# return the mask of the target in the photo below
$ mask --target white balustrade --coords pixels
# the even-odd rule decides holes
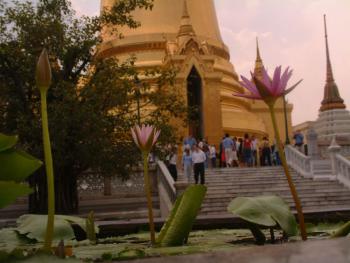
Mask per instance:
[[[350,188],[350,161],[346,158],[343,156],[339,154],[335,154],[334,163],[335,171],[332,171],[336,173],[335,174],[337,180],[349,188]]]
[[[158,191],[159,195],[160,205],[161,214],[162,218],[166,218],[168,215],[176,199],[176,189],[174,185],[175,183],[168,169],[164,163],[165,162],[159,161],[157,163],[158,186]]]
[[[297,173],[305,177],[312,177],[311,168],[311,158],[307,156],[306,156],[295,148],[290,145],[285,146],[285,153],[288,165],[292,167],[293,169],[297,171]]]

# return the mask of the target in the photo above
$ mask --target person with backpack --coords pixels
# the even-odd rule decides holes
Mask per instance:
[[[243,146],[243,154],[244,162],[247,167],[251,167],[252,165],[252,143],[250,139],[248,134],[247,133],[244,135]]]

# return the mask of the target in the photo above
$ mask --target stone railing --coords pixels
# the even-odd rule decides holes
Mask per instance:
[[[117,175],[107,176],[87,171],[82,174],[78,177],[77,183],[79,196],[80,198],[91,197],[96,197],[117,195],[120,196],[134,194],[144,193],[144,185],[143,168],[140,166],[134,168],[128,179],[124,180]],[[152,192],[155,193],[157,192],[156,166],[151,164],[149,168],[149,174],[151,178],[152,188]]]
[[[166,166],[163,161],[158,161],[157,164],[157,170],[158,188],[160,207],[161,214],[162,218],[166,218],[168,215],[176,199],[176,192],[175,183]]]
[[[311,157],[307,156],[306,156],[295,148],[289,145],[288,144],[285,148],[285,153],[288,165],[290,165],[293,169],[297,171],[297,173],[305,177],[312,177],[311,168]]]
[[[335,170],[333,171],[335,176],[336,176],[337,180],[349,188],[350,188],[350,161],[346,158],[343,156],[339,154],[336,154],[334,160],[334,164]]]

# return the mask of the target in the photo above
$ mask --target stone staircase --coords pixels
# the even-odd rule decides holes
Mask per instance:
[[[126,195],[125,194],[108,196],[84,196],[80,197],[79,206],[79,211],[78,216],[85,217],[90,211],[94,211],[96,220],[124,220],[143,219],[147,218],[147,202],[144,193],[131,193]],[[0,226],[13,225],[16,219],[20,216],[27,213],[28,208],[27,199],[25,198],[19,198],[16,203],[0,210]],[[152,197],[153,201],[153,209],[154,217],[156,218],[160,217],[159,200],[158,196],[155,195]]]
[[[216,169],[206,171],[206,183],[208,187],[207,194],[201,209],[200,216],[211,216],[215,215],[226,216],[233,215],[227,212],[227,207],[231,200],[236,197],[243,196],[248,197],[260,195],[277,195],[284,199],[289,205],[294,212],[295,210],[294,203],[282,167],[263,167],[261,168],[238,168]],[[350,190],[337,182],[326,179],[315,180],[304,178],[296,174],[296,172],[292,171],[292,176],[301,201],[304,213],[312,213],[338,211],[350,211]]]

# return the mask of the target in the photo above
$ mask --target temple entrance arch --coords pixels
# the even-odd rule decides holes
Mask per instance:
[[[204,138],[203,115],[203,97],[202,84],[202,80],[195,66],[193,66],[187,78],[187,101],[190,113],[189,114],[189,134],[192,134],[194,138],[199,139]]]

